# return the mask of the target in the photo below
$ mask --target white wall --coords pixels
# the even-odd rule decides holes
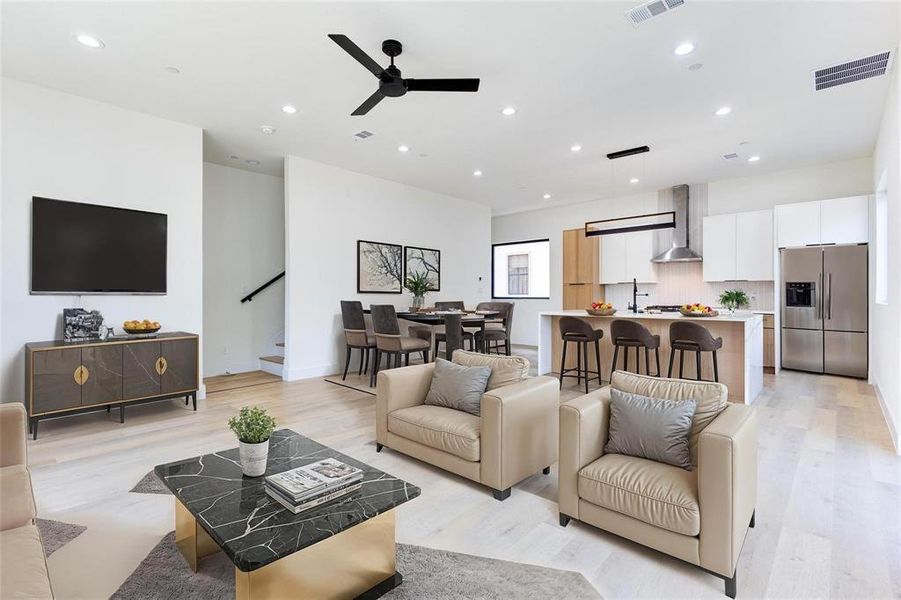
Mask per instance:
[[[872,381],[876,387],[891,431],[896,451],[901,452],[901,319],[898,314],[901,309],[901,239],[901,154],[898,147],[901,142],[901,120],[899,116],[899,104],[901,100],[901,79],[895,66],[889,95],[887,101],[873,160],[871,175],[871,187],[875,190],[882,176],[886,173],[888,220],[888,304],[870,303],[870,325],[870,372]],[[874,211],[871,211],[871,239],[875,239],[874,232]],[[871,249],[870,256],[872,262],[876,252]]]
[[[2,219],[2,280],[0,365],[3,375],[2,401],[22,401],[24,394],[24,343],[60,338],[62,308],[80,306],[101,311],[106,319],[119,323],[130,318],[147,318],[161,322],[165,330],[182,330],[202,334],[202,129],[4,78],[2,93]],[[84,296],[30,295],[30,202],[34,195],[167,213],[168,217],[168,293],[164,296]]]
[[[251,302],[239,303],[241,298],[284,270],[285,242],[284,178],[208,163],[203,164],[203,315],[205,338],[204,371],[207,376],[258,370],[260,357],[278,352],[274,344],[284,339],[284,278],[258,294]]]
[[[517,302],[517,320],[514,324],[513,343],[537,345],[539,312],[560,309],[562,304],[562,230],[584,226],[585,221],[633,215],[657,211],[662,198],[656,191],[624,197],[497,216],[492,219],[492,242],[496,243],[548,237],[551,241],[551,300],[523,300]],[[703,193],[706,186],[707,215],[773,208],[776,204],[873,193],[873,164],[871,159],[863,158],[825,165],[713,182],[706,185],[692,185],[692,202],[704,201]],[[625,308],[625,300],[631,301],[631,285],[608,286],[607,292],[619,307]],[[762,298],[766,291],[751,285],[747,291],[758,295],[758,308],[771,308],[772,302]],[[706,285],[697,292],[697,298],[709,298],[717,286]],[[669,303],[670,298],[662,297],[642,299],[638,304]],[[697,247],[698,237],[693,231],[692,248]],[[645,285],[643,291],[654,291],[654,285]],[[657,269],[671,267],[661,264]]]
[[[284,376],[288,380],[334,373],[343,368],[343,337],[339,301],[358,299],[365,305],[384,303],[402,308],[410,306],[411,296],[390,294],[357,294],[356,289],[356,243],[359,239],[439,249],[441,253],[441,291],[426,296],[426,304],[436,300],[463,300],[468,306],[489,298],[491,220],[489,208],[478,204],[295,157],[286,158],[286,239],[287,251],[286,362]]]

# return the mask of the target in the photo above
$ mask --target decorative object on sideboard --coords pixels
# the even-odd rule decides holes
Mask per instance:
[[[244,475],[250,477],[260,477],[266,472],[269,447],[269,439],[276,426],[276,420],[268,415],[267,411],[259,407],[245,407],[241,408],[238,414],[229,419],[228,424],[239,440],[239,453],[242,470]]]
[[[616,309],[610,304],[603,302],[595,302],[585,311],[592,316],[610,316],[616,313]]]
[[[742,290],[738,289],[726,290],[721,293],[719,297],[719,301],[721,305],[730,311],[730,314],[734,314],[735,310],[739,308],[744,308],[749,306],[749,299],[746,293]]]
[[[440,290],[440,250],[407,246],[404,249],[405,280],[418,273],[425,273],[428,281],[429,287],[428,291],[436,292]]]
[[[80,308],[68,308],[63,310],[64,332],[64,340],[69,341],[100,339],[103,320],[102,314],[96,310],[90,311]]]
[[[687,304],[680,307],[680,312],[683,316],[690,317],[716,317],[719,313],[711,307],[703,304],[696,303],[692,304]]]
[[[395,244],[357,240],[357,293],[388,293],[401,294],[403,290],[403,246]]]
[[[142,335],[153,334],[159,331],[161,327],[159,322],[143,319],[145,320],[128,320],[123,323],[123,330],[130,335]]]
[[[411,312],[417,312],[422,308],[425,294],[430,291],[428,275],[424,272],[417,272],[407,278],[405,282],[405,287],[413,296],[413,302],[411,306]]]

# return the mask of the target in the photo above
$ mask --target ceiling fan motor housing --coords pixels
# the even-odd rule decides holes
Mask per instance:
[[[407,91],[406,85],[401,75],[401,71],[393,65],[386,68],[380,78],[379,90],[386,96],[391,97],[398,97],[404,95]]]

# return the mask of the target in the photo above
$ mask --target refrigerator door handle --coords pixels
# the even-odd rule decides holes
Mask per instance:
[[[823,273],[821,272],[819,276],[819,291],[816,298],[817,319],[822,320],[824,315],[823,298],[824,293],[824,288]]]
[[[826,319],[831,320],[832,316],[832,273],[830,272],[827,276],[827,308]]]

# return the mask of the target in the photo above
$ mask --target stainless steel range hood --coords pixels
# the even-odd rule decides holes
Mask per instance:
[[[703,258],[690,249],[689,244],[689,186],[684,184],[673,187],[673,210],[675,214],[675,227],[673,231],[673,240],[671,248],[652,259],[654,263],[685,262],[700,262]]]

